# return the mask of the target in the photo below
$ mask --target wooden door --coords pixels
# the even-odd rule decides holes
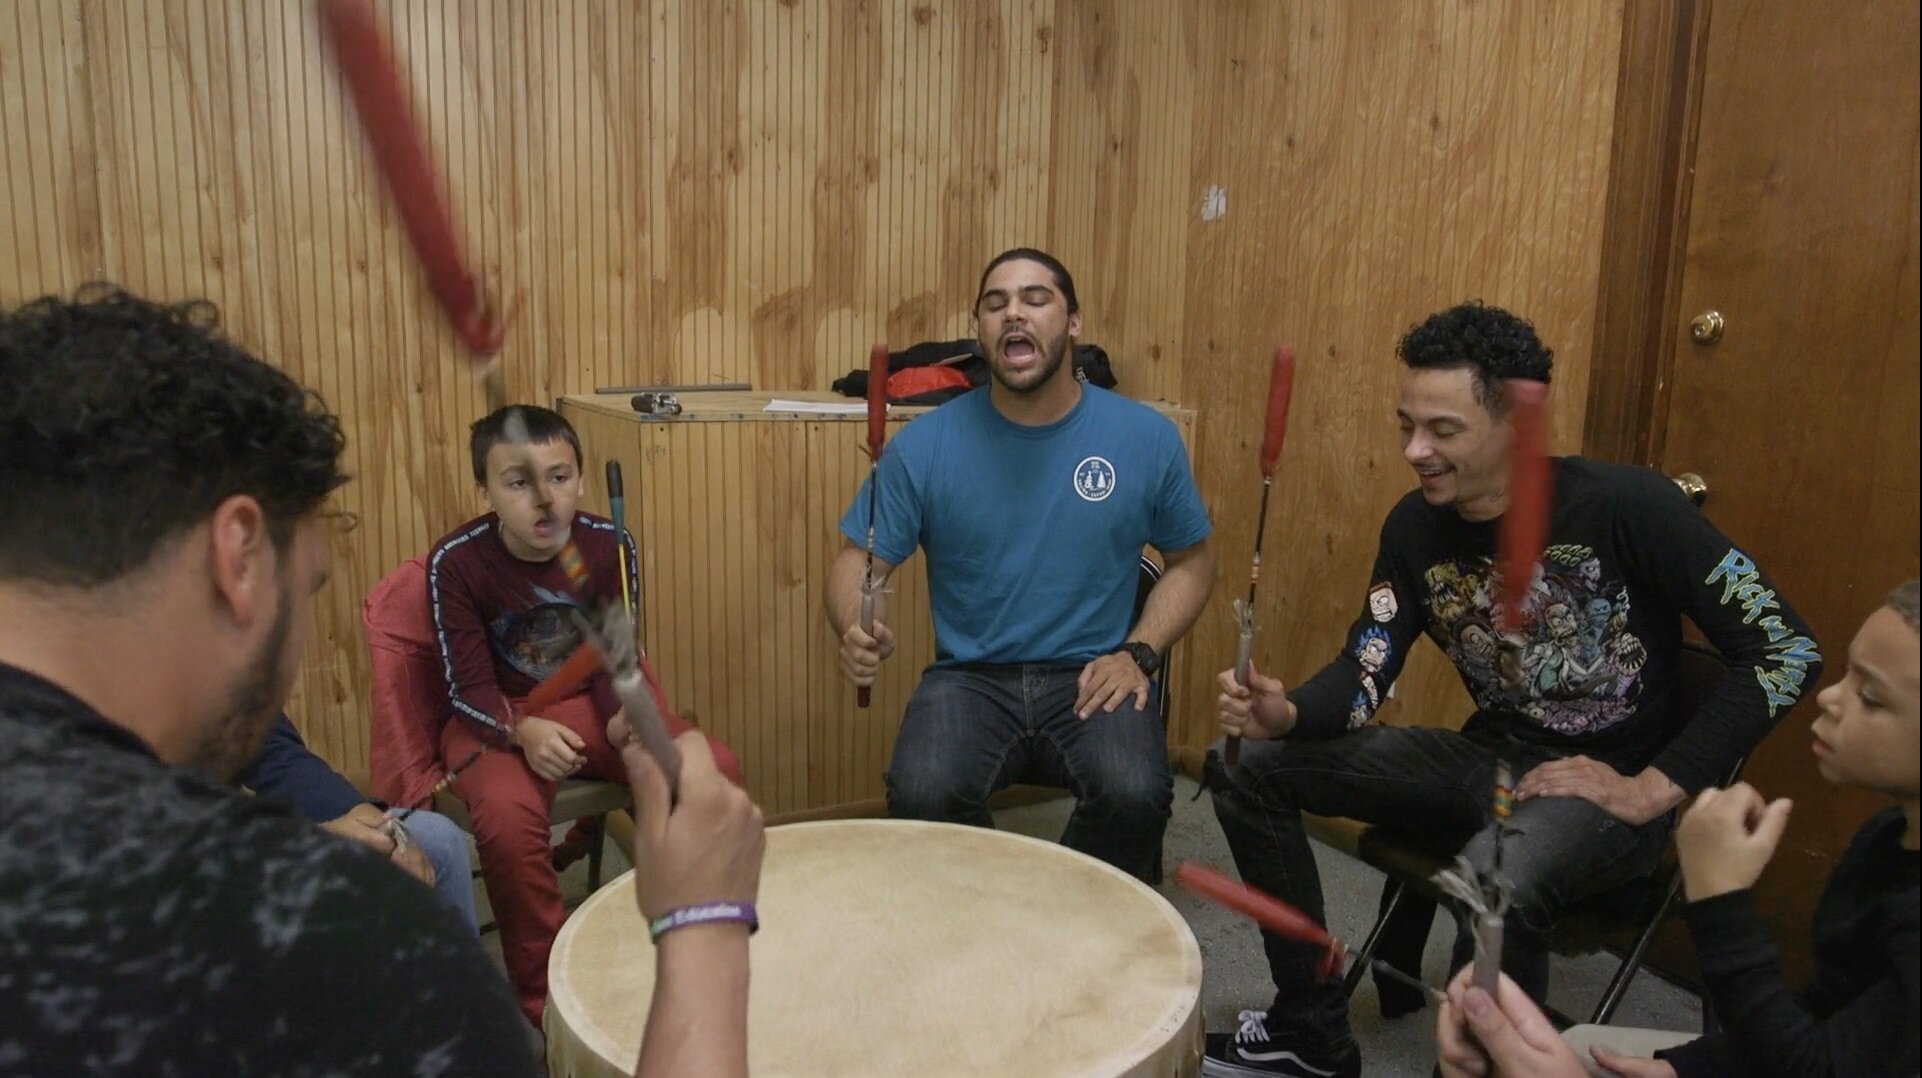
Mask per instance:
[[[1697,472],[1709,487],[1705,512],[1774,577],[1780,591],[1811,624],[1829,667],[1823,685],[1839,676],[1853,632],[1891,586],[1918,573],[1918,7],[1894,0],[1713,0],[1707,26],[1693,172],[1672,323],[1672,364],[1665,423],[1657,420],[1652,457],[1669,474]],[[1792,825],[1758,896],[1795,977],[1806,970],[1809,918],[1821,887],[1856,828],[1887,801],[1831,787],[1816,772],[1810,750],[1816,686],[1812,686],[1752,757],[1744,777],[1767,795],[1795,798]],[[1697,342],[1691,321],[1708,310],[1721,315],[1720,340]]]

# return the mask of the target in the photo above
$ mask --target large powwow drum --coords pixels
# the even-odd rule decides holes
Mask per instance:
[[[749,1067],[756,1076],[1186,1076],[1198,1073],[1202,1034],[1200,953],[1190,930],[1167,900],[1123,872],[1055,844],[1006,833],[946,824],[866,820],[796,824],[770,829],[759,903],[761,929],[753,939],[749,1029]],[[566,923],[552,952],[546,1026],[551,1074],[587,1078],[632,1074],[655,978],[654,955],[628,873],[593,895]]]

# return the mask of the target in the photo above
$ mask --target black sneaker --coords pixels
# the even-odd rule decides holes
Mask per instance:
[[[1280,1075],[1296,1078],[1359,1078],[1361,1071],[1359,1050],[1351,1039],[1335,1050],[1289,1045],[1271,1038],[1266,1028],[1266,1011],[1245,1009],[1239,1016],[1241,1024],[1236,1033],[1208,1034],[1201,1073],[1210,1078]]]

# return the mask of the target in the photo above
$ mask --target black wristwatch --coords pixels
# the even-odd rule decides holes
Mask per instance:
[[[1129,641],[1118,648],[1116,653],[1125,653],[1130,656],[1145,675],[1152,678],[1162,666],[1162,658],[1148,643],[1137,641]]]

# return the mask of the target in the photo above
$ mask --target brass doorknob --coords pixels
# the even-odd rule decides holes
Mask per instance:
[[[1709,489],[1705,480],[1698,473],[1685,472],[1671,478],[1676,485],[1693,504],[1699,507],[1707,500]]]
[[[1717,311],[1712,309],[1701,312],[1691,320],[1690,329],[1692,340],[1699,345],[1712,345],[1721,339],[1726,325],[1724,317]]]

